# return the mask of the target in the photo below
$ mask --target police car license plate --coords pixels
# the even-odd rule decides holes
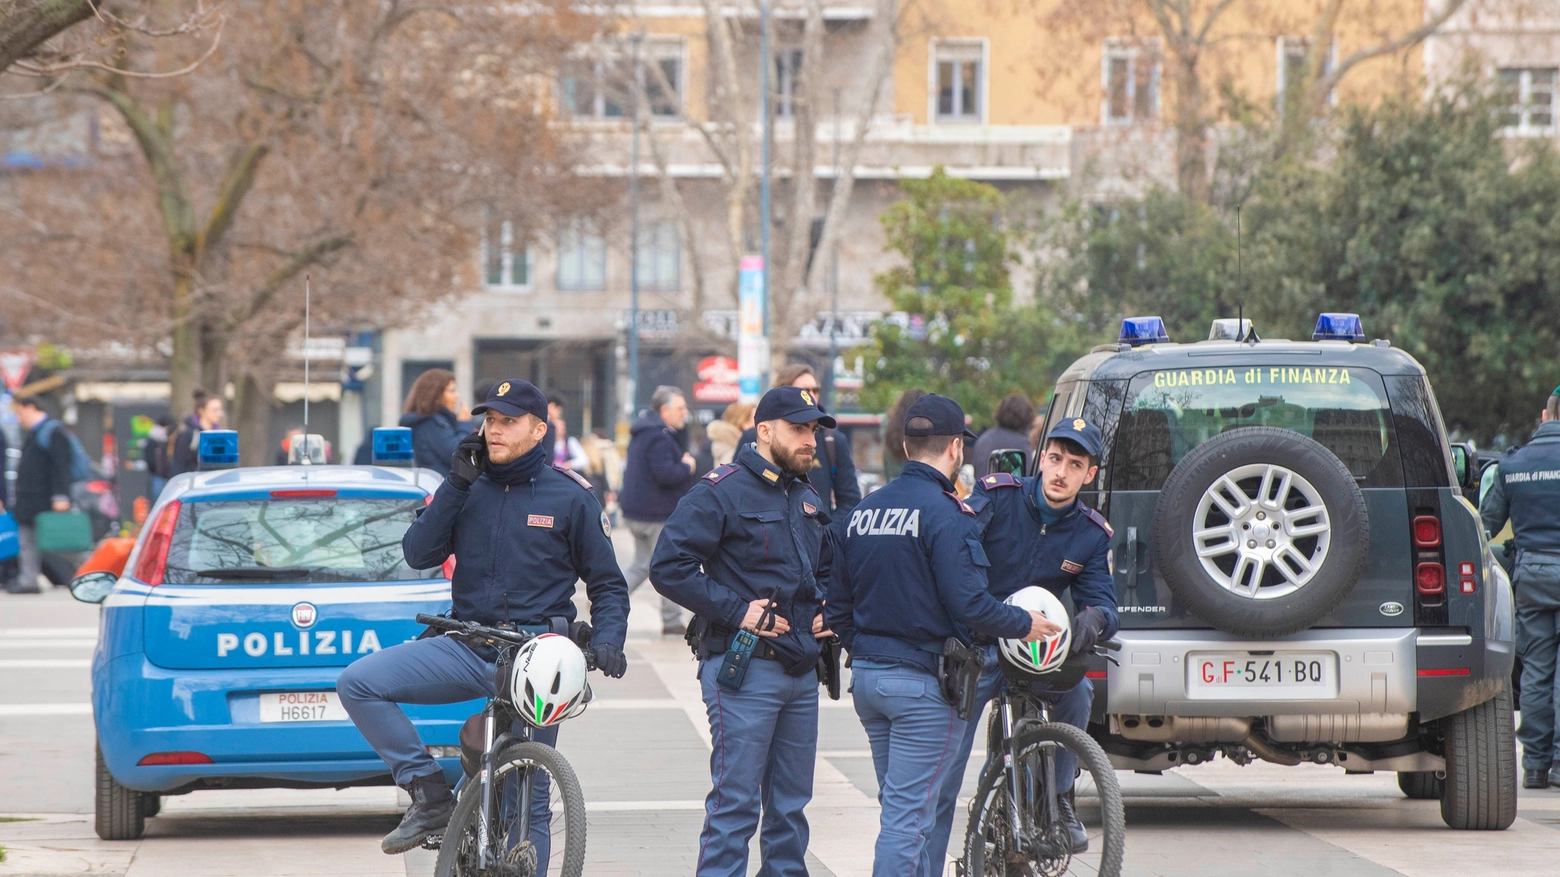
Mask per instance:
[[[308,691],[303,692],[288,692],[266,693],[259,695],[259,717],[261,722],[303,722],[326,721],[351,721],[335,691]]]
[[[1324,699],[1337,697],[1337,658],[1334,652],[1296,652],[1261,654],[1245,652],[1213,653],[1191,653],[1186,656],[1188,695],[1200,699],[1238,699],[1256,696],[1265,699]]]

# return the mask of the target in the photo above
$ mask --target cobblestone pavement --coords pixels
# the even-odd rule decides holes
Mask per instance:
[[[400,858],[380,854],[377,839],[396,824],[404,798],[394,789],[215,791],[168,799],[140,842],[102,842],[91,831],[93,730],[87,673],[98,611],[59,591],[40,597],[0,595],[0,842],[8,851],[0,875],[106,874],[139,877],[298,875],[431,875],[433,855],[419,851]],[[1393,775],[1348,776],[1332,767],[1237,766],[1223,760],[1154,777],[1120,773],[1128,806],[1128,875],[1263,877],[1267,875],[1552,875],[1560,855],[1560,790],[1523,794],[1517,825],[1504,833],[1457,833],[1442,827],[1435,802],[1410,802],[1398,792]],[[680,640],[660,637],[654,596],[647,587],[635,596],[629,651],[632,669],[624,680],[596,680],[600,700],[561,731],[560,748],[578,771],[589,805],[587,876],[691,875],[708,781],[708,731],[688,649]],[[876,789],[866,742],[847,697],[822,708],[809,866],[814,877],[868,875],[877,822]],[[1093,873],[1086,855],[1073,873]],[[966,794],[973,789],[973,770],[966,774]]]

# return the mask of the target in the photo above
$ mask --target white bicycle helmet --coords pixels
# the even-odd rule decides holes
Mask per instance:
[[[558,634],[542,634],[529,641],[515,655],[509,677],[510,700],[527,722],[536,727],[548,727],[581,714],[593,696],[586,678],[587,668],[585,657],[579,647],[569,638]]]
[[[1023,609],[1042,613],[1049,620],[1061,626],[1062,630],[1058,633],[1033,642],[1024,642],[1018,639],[1003,639],[1000,643],[1000,652],[1013,665],[1029,673],[1037,675],[1054,672],[1066,661],[1071,649],[1071,627],[1068,612],[1059,599],[1049,591],[1037,586],[1028,586],[1011,595],[1005,602]]]

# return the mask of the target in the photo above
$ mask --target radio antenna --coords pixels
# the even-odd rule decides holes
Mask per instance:
[[[310,282],[310,275],[306,273],[305,280],[305,313],[304,366],[305,375],[304,390],[303,429],[304,433],[305,453],[307,458],[309,414],[310,372],[310,302],[311,297]]]
[[[1242,342],[1246,340],[1247,334],[1243,316],[1243,272],[1241,238],[1241,203],[1236,203],[1237,225],[1237,297],[1238,307],[1237,342]]]

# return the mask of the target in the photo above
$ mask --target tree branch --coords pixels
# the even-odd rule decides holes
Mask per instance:
[[[203,253],[218,243],[231,225],[240,204],[254,182],[259,164],[270,150],[265,144],[252,143],[236,151],[231,158],[208,221],[197,237],[196,246],[197,253]]]
[[[29,55],[45,42],[71,26],[92,16],[93,8],[89,0],[8,0],[0,4],[0,71],[7,69],[19,59]]]
[[[327,256],[353,244],[355,238],[350,233],[322,239],[292,254],[288,261],[270,274],[262,284],[256,289],[247,302],[224,321],[226,331],[231,332],[255,316],[267,307],[281,287],[303,270],[321,261]]]
[[[1443,0],[1444,5],[1440,11],[1419,27],[1397,39],[1389,40],[1359,51],[1340,61],[1332,72],[1316,81],[1312,88],[1313,94],[1328,95],[1352,68],[1365,61],[1384,55],[1392,54],[1418,44],[1434,34],[1464,5],[1465,0]]]

